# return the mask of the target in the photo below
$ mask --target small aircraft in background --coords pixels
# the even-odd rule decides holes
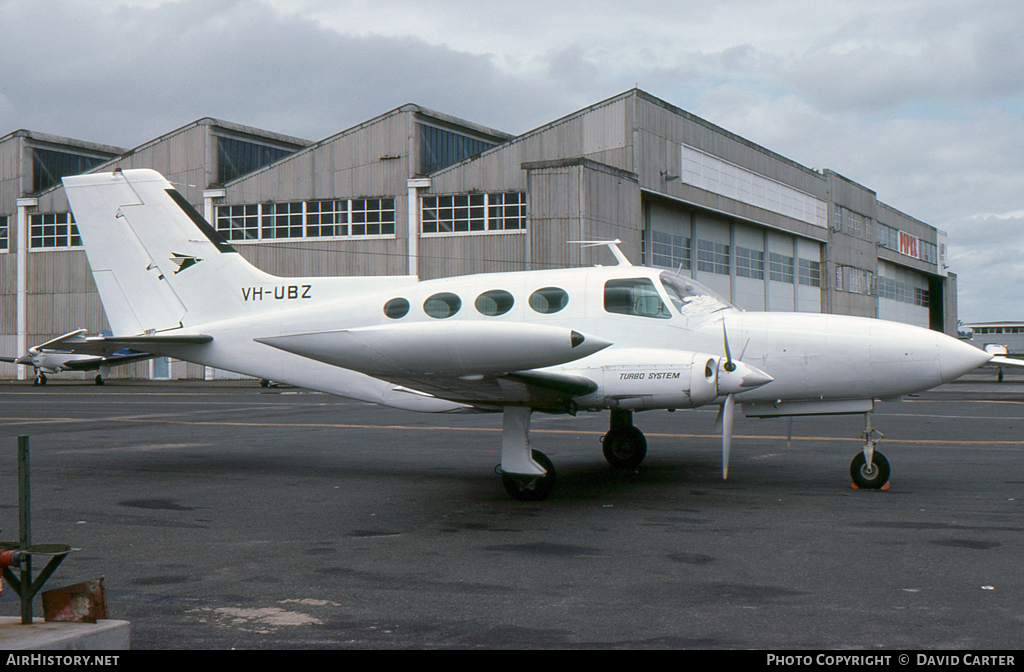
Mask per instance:
[[[990,344],[985,344],[984,349],[993,358],[985,365],[991,367],[993,366],[998,368],[997,375],[998,382],[1003,382],[1004,378],[1003,367],[1016,368],[1024,367],[1024,360],[1014,358],[1009,356],[1007,346],[1003,344]]]
[[[67,341],[80,340],[86,329],[78,329],[36,346],[29,348],[28,352],[18,357],[0,356],[0,361],[33,367],[35,372],[34,385],[46,385],[47,376],[66,371],[97,371],[93,381],[97,385],[102,385],[109,374],[112,367],[153,358],[153,354],[121,348],[107,355],[86,354],[74,351],[74,346]]]
[[[875,319],[826,314],[742,311],[683,273],[631,265],[615,242],[603,241],[618,262],[615,266],[482,274],[421,281],[415,276],[283,278],[264,273],[247,262],[162,175],[150,169],[64,177],[63,181],[114,336],[73,339],[76,348],[107,355],[117,348],[129,347],[283,383],[393,407],[428,412],[502,412],[501,470],[505,490],[516,500],[545,499],[555,482],[555,467],[544,454],[531,448],[529,429],[532,412],[566,413],[610,411],[610,426],[602,441],[603,455],[614,468],[635,469],[647,455],[646,437],[633,423],[634,411],[720,406],[723,478],[728,475],[733,423],[738,403],[747,417],[865,414],[864,447],[852,460],[850,474],[858,488],[882,488],[889,480],[889,463],[875,448],[877,434],[869,424],[874,402],[932,388],[989,362],[993,355],[933,330]]]

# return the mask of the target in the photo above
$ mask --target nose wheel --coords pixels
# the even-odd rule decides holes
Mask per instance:
[[[850,466],[850,474],[854,484],[860,489],[881,489],[889,482],[890,468],[888,460],[882,453],[874,451],[871,464],[868,464],[863,453],[858,453],[853,459]]]
[[[884,436],[871,426],[871,415],[869,411],[865,416],[865,428],[863,434],[865,442],[863,450],[854,457],[850,466],[850,474],[855,488],[862,489],[886,489],[889,483],[890,467],[888,460],[883,454],[875,450],[875,446]]]

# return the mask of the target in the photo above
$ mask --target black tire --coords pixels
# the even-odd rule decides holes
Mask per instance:
[[[540,501],[546,499],[552,490],[556,479],[556,473],[552,462],[546,455],[539,451],[531,450],[531,458],[545,470],[544,476],[531,476],[503,473],[502,476],[503,484],[509,496],[518,501]]]
[[[267,379],[260,379],[259,382],[260,386],[264,388],[268,388],[270,385],[270,381]]]
[[[37,384],[42,385],[46,385],[47,383],[47,378],[44,374],[40,373],[37,377],[36,382],[37,380]]]
[[[104,384],[104,380],[102,376],[103,375],[96,375],[94,379],[94,383],[99,386]]]
[[[851,478],[857,487],[863,489],[879,489],[889,482],[890,472],[890,466],[886,456],[875,450],[872,461],[872,469],[868,468],[863,452],[859,452],[852,460],[850,468]]]
[[[647,445],[646,440],[642,432],[634,426],[628,426],[608,431],[602,440],[602,448],[605,458],[614,469],[634,469],[642,463],[647,453]]]

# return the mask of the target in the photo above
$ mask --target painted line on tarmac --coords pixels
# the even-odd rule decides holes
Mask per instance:
[[[237,427],[270,428],[300,428],[345,429],[410,431],[435,431],[501,433],[502,428],[492,428],[449,426],[424,426],[339,423],[306,423],[172,420],[155,418],[138,418],[109,417],[92,419],[72,418],[0,418],[10,423],[29,424],[112,423]],[[928,445],[1024,446],[1024,440],[992,440],[920,439],[885,438],[884,442],[888,445],[899,444]],[[644,432],[647,437],[686,439],[721,439],[721,434],[703,434]],[[792,436],[791,441],[816,441],[864,443],[861,437],[809,436]],[[532,434],[585,435],[602,436],[606,431],[543,429],[531,429]],[[736,434],[733,439],[784,441],[790,438],[784,435],[750,435]]]

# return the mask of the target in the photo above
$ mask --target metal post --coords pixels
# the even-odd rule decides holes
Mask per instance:
[[[22,552],[30,548],[31,542],[30,491],[29,454],[29,436],[18,436],[19,523],[19,541]],[[32,605],[31,554],[26,553],[21,566],[19,591],[20,595],[22,624],[28,625],[33,622]]]

